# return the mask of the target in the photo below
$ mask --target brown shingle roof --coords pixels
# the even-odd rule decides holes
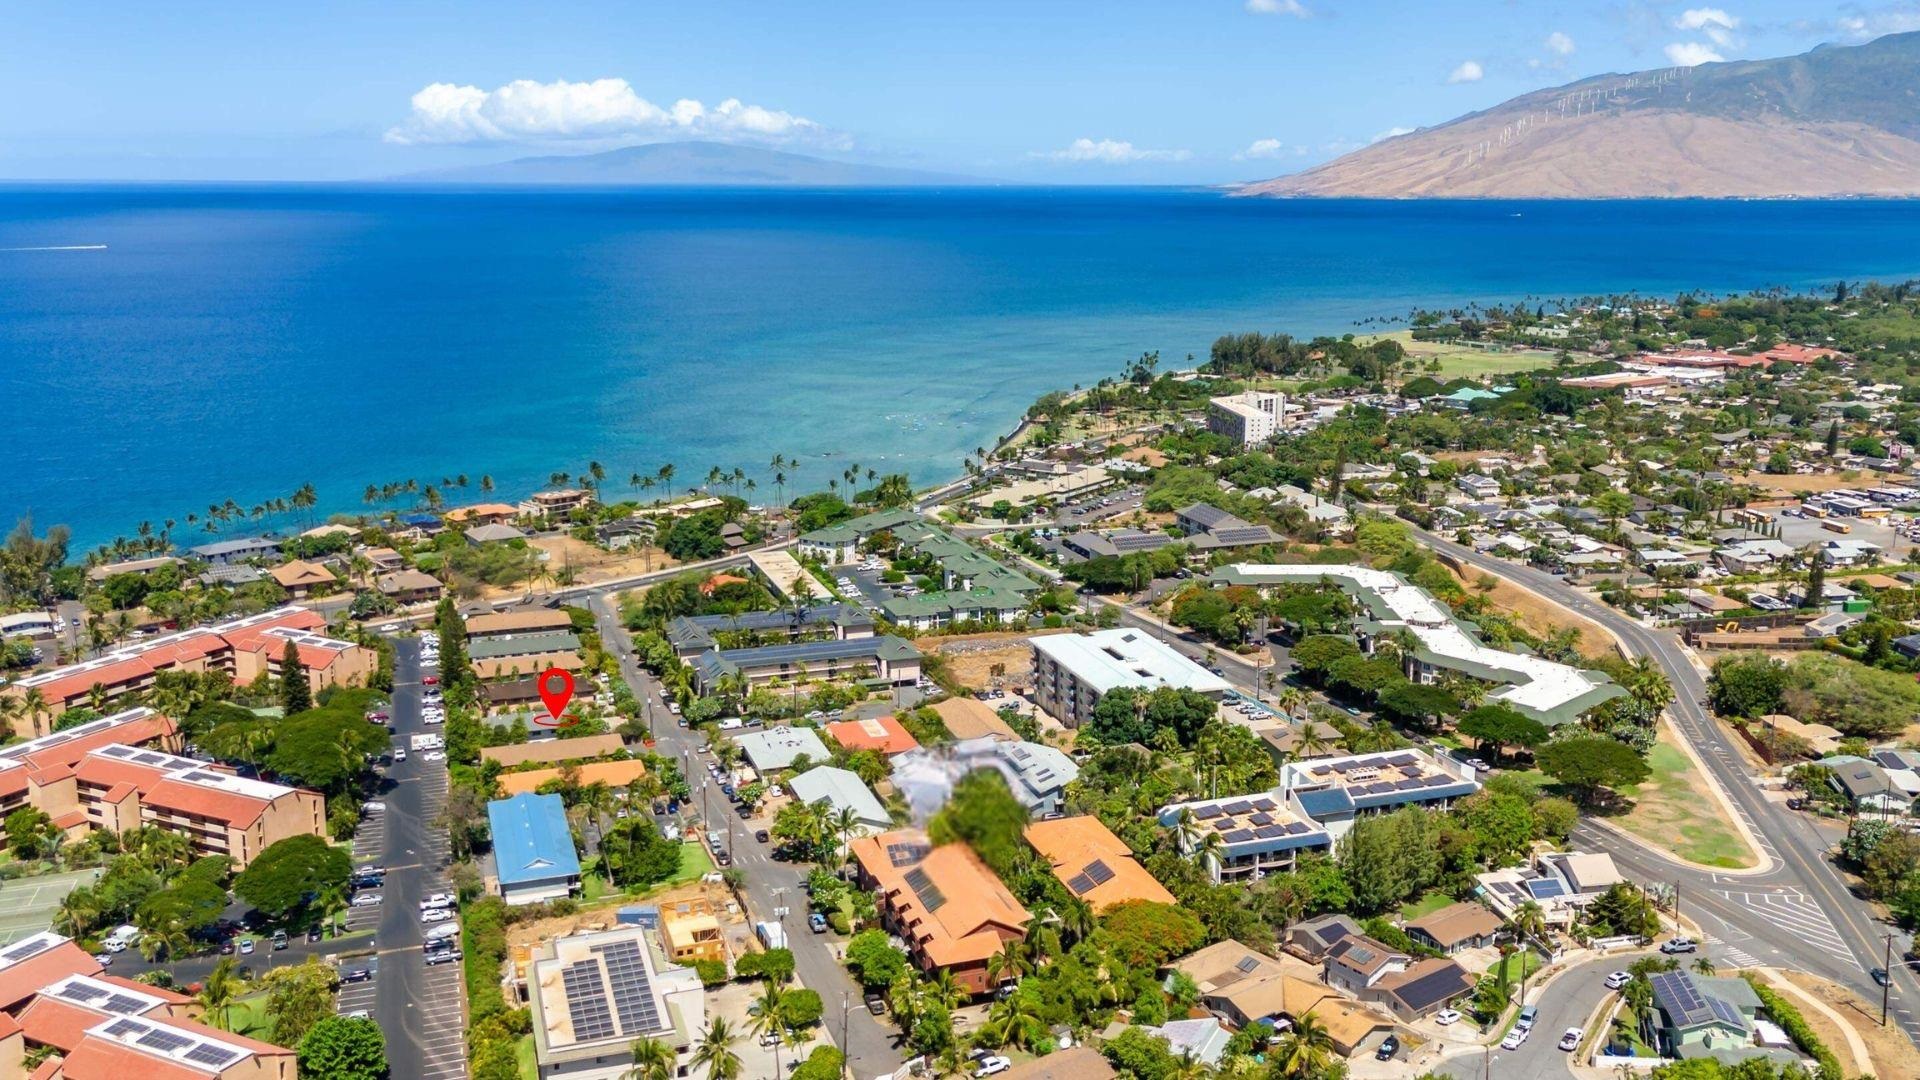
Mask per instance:
[[[469,636],[485,636],[493,634],[514,633],[548,629],[571,629],[572,624],[570,616],[564,611],[537,608],[506,612],[501,612],[474,616],[466,620],[466,629]]]
[[[1008,741],[1019,741],[1019,736],[991,707],[974,698],[951,697],[930,706],[939,716],[947,730],[958,740],[992,736]]]
[[[624,740],[619,734],[608,734],[482,748],[481,754],[484,759],[498,762],[507,767],[536,763],[555,763],[590,760],[625,750]]]
[[[1439,944],[1442,949],[1450,949],[1464,942],[1492,934],[1502,926],[1502,920],[1489,909],[1475,903],[1454,903],[1408,923],[1406,927],[1409,931],[1418,929]]]

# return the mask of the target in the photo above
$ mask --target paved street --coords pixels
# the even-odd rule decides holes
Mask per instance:
[[[898,1069],[905,1061],[895,1045],[895,1033],[864,1010],[858,988],[831,951],[841,941],[834,935],[814,935],[807,930],[805,897],[798,887],[804,875],[800,866],[771,860],[768,847],[753,840],[753,829],[765,826],[742,822],[716,789],[707,793],[712,828],[732,829],[731,853],[745,880],[743,891],[752,920],[770,920],[776,907],[785,906],[792,910],[784,921],[800,982],[820,993],[826,1008],[823,1021],[834,1040],[839,1043],[845,1007],[846,1051],[855,1076],[875,1076]],[[608,650],[619,659],[622,674],[641,701],[656,738],[656,752],[681,761],[694,788],[692,807],[697,811],[702,799],[699,785],[707,779],[704,760],[697,753],[700,737],[680,728],[661,704],[658,684],[637,664],[628,639],[608,598],[595,595],[590,603]]]
[[[1726,730],[1705,710],[1706,682],[1674,635],[1649,629],[1544,571],[1483,555],[1416,527],[1413,531],[1433,549],[1501,575],[1602,624],[1617,633],[1634,654],[1651,656],[1670,680],[1677,697],[1669,713],[1680,736],[1694,747],[1759,841],[1771,867],[1760,873],[1715,873],[1677,863],[1603,825],[1584,822],[1575,839],[1605,849],[1635,879],[1672,881],[1680,886],[1683,914],[1699,923],[1714,940],[1709,952],[1730,967],[1744,961],[1795,968],[1839,982],[1875,1002],[1881,993],[1869,973],[1882,965],[1885,938],[1894,928],[1871,917],[1865,904],[1851,895],[1841,874],[1827,861],[1831,845],[1806,816],[1764,799]],[[1893,975],[1893,1017],[1915,1041],[1920,1041],[1920,982],[1897,960],[1905,938],[1895,937]]]
[[[363,1000],[359,987],[373,987],[372,1015],[385,1033],[392,1076],[437,1080],[465,1076],[464,1040],[465,1006],[459,963],[428,966],[423,959],[419,901],[428,893],[448,891],[448,841],[445,830],[435,824],[445,804],[448,777],[444,762],[427,761],[411,751],[407,760],[389,766],[377,852],[356,846],[356,860],[385,864],[388,876],[380,890],[384,902],[376,909],[379,962],[372,984],[357,984],[352,995],[342,993],[341,1012],[352,1012],[346,1000]],[[417,638],[396,641],[395,685],[391,713],[396,745],[405,746],[412,733],[440,730],[421,724],[421,670]]]
[[[1570,1027],[1583,1027],[1608,992],[1603,981],[1610,972],[1627,968],[1638,956],[1634,954],[1621,954],[1579,964],[1556,978],[1543,992],[1529,995],[1528,1002],[1541,1010],[1532,1034],[1518,1050],[1507,1051],[1495,1046],[1488,1051],[1454,1058],[1439,1070],[1441,1074],[1463,1080],[1480,1080],[1487,1075],[1505,1080],[1538,1080],[1571,1076],[1572,1055],[1556,1047],[1563,1032]]]

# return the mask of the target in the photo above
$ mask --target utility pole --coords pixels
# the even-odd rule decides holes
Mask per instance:
[[[850,1013],[851,991],[843,991],[843,1012],[840,1048],[842,1059],[842,1065],[841,1074],[842,1080],[848,1080],[851,1056],[848,1050],[848,1036],[850,1020]]]
[[[1894,934],[1888,933],[1885,937],[1885,957],[1883,961],[1882,977],[1881,981],[1882,989],[1882,997],[1880,1021],[1880,1026],[1886,1027],[1888,1019],[1891,978],[1891,951],[1894,938]]]

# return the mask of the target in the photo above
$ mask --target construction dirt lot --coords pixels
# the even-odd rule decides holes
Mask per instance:
[[[1752,486],[1779,496],[1792,496],[1802,492],[1817,493],[1862,486],[1875,487],[1889,482],[1890,478],[1872,472],[1845,471],[1813,475],[1750,473],[1734,477],[1734,484]]]
[[[1032,670],[1032,650],[1025,642],[1036,633],[989,633],[940,638],[936,643],[922,641],[922,645],[945,658],[953,676],[961,685],[971,689],[1004,689],[1030,686]]]
[[[1845,1021],[1865,1044],[1872,1061],[1868,1063],[1856,1061],[1848,1040],[1830,1017],[1796,999],[1795,1003],[1816,1034],[1839,1058],[1846,1076],[1920,1077],[1920,1051],[1905,1037],[1897,1026],[1880,1027],[1878,1002],[1867,1002],[1854,993],[1829,981],[1801,972],[1791,971],[1782,973],[1787,980],[1827,1005]]]
[[[1601,626],[1502,578],[1471,569],[1465,577],[1455,570],[1454,576],[1470,594],[1480,592],[1479,583],[1482,577],[1491,577],[1495,583],[1491,591],[1483,592],[1495,610],[1513,615],[1529,632],[1543,636],[1555,629],[1570,628],[1580,631],[1576,648],[1589,658],[1617,657],[1619,653],[1610,634]]]

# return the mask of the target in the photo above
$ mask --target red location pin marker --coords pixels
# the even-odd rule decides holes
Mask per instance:
[[[537,678],[537,691],[551,718],[551,722],[535,720],[543,726],[554,727],[569,726],[573,721],[563,721],[562,717],[574,693],[574,679],[567,671],[557,668],[551,668]]]

